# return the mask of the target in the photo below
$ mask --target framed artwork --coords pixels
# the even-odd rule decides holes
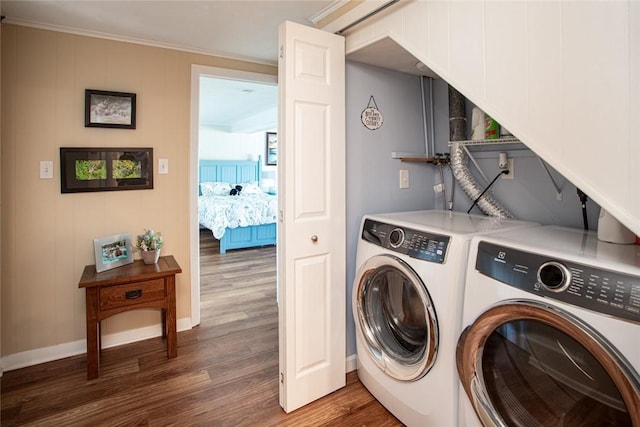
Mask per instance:
[[[148,189],[153,189],[153,148],[88,148],[60,147],[60,163],[61,193],[67,193]]]
[[[266,165],[277,165],[277,154],[278,138],[276,132],[266,132]]]
[[[117,267],[133,263],[133,251],[130,232],[94,239],[94,245],[96,272],[102,272]]]
[[[136,129],[136,94],[132,93],[105,91],[90,89],[85,89],[85,127],[119,128],[128,129]]]

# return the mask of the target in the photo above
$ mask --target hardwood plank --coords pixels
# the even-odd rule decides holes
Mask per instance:
[[[82,355],[4,373],[0,381],[2,426],[36,425],[43,426],[78,425],[125,426],[205,425],[209,426],[246,425],[323,426],[401,426],[400,422],[372,397],[358,380],[355,372],[347,374],[347,386],[290,414],[285,414],[278,404],[278,319],[275,286],[275,247],[235,250],[220,256],[217,243],[208,232],[201,232],[201,239],[201,325],[178,334],[178,357],[167,360],[165,341],[161,337],[103,350],[101,356],[101,373],[99,378],[90,381],[86,380],[86,356]]]

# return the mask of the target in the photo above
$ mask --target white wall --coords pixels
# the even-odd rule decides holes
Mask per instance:
[[[205,159],[228,160],[257,160],[261,155],[263,173],[274,180],[278,166],[269,166],[265,164],[266,158],[266,131],[247,134],[227,133],[208,126],[201,126],[199,133],[199,159]],[[276,128],[268,132],[277,132]]]

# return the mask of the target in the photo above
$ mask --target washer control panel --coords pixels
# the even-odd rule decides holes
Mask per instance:
[[[412,229],[389,224],[370,219],[366,219],[362,231],[362,239],[386,249],[418,259],[442,264],[446,262],[447,249],[450,241],[450,236],[441,235]]]
[[[602,269],[569,261],[552,259],[539,254],[524,252],[508,247],[481,241],[479,243],[475,269],[486,276],[527,292],[555,299],[591,310],[640,323],[640,277]]]

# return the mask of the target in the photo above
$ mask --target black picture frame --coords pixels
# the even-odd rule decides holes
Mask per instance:
[[[273,166],[277,165],[277,157],[278,141],[278,137],[276,132],[266,132],[266,151],[265,164],[268,165]]]
[[[60,147],[60,163],[61,193],[67,193],[153,189],[153,148],[90,148]]]
[[[85,127],[115,128],[128,129],[136,129],[136,93],[106,91],[93,89],[85,89]]]

